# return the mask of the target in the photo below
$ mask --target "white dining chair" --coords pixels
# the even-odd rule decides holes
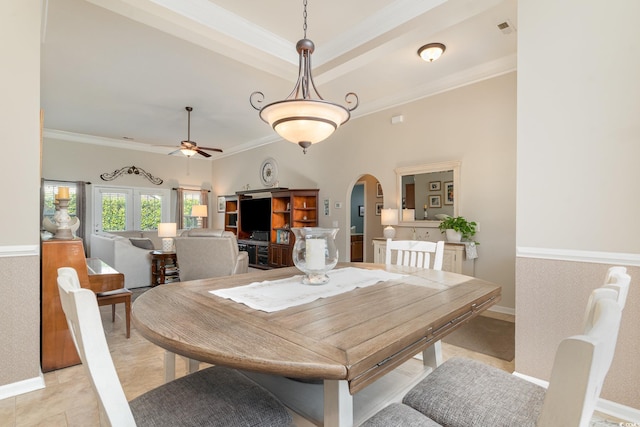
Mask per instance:
[[[61,304],[78,353],[98,398],[102,418],[107,425],[118,427],[141,426],[259,426],[290,426],[293,420],[284,406],[269,392],[235,370],[216,366],[199,371],[163,385],[135,398],[131,402],[127,401],[110,354],[106,340],[95,293],[80,286],[77,275],[70,267],[59,270],[58,282]]]
[[[397,240],[387,239],[385,262],[387,266],[396,265],[430,268],[434,270],[442,270],[444,254],[444,241],[433,242],[427,241],[403,240]],[[443,360],[442,351],[442,342],[438,340],[415,357],[422,360],[424,365],[434,368],[442,364]]]
[[[427,241],[403,240],[397,240],[387,239],[385,263],[388,265],[399,265],[429,268],[436,270],[442,270],[444,254],[444,241],[433,242]],[[430,261],[433,255],[433,262]]]
[[[617,301],[623,311],[625,306],[630,284],[630,278],[625,267],[618,266],[609,268],[606,274],[604,285],[592,292],[588,301],[583,324],[583,329],[586,331],[592,327],[593,321],[593,312],[592,307],[598,299],[607,298]]]
[[[605,283],[602,287],[593,291],[595,295],[587,305],[591,322],[583,335],[572,336],[561,341],[556,352],[548,388],[544,388],[501,370],[470,359],[458,358],[450,359],[425,378],[404,397],[401,404],[390,405],[362,425],[368,427],[376,427],[390,424],[401,425],[416,419],[416,413],[402,406],[406,406],[425,415],[425,420],[417,421],[413,425],[460,427],[469,425],[500,427],[522,426],[551,427],[564,426],[585,427],[589,426],[601,388],[612,361],[620,325],[623,305],[611,288],[606,287],[611,283]],[[622,293],[627,293],[629,284],[628,275],[621,273],[616,283]]]

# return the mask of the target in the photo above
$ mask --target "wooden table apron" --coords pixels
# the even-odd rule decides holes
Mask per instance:
[[[392,266],[386,270],[409,275],[405,279],[381,283],[273,313],[266,313],[211,294],[211,290],[245,285],[255,281],[280,279],[301,273],[295,267],[210,279],[191,281],[155,287],[137,298],[133,306],[133,321],[138,331],[151,342],[174,353],[212,364],[268,374],[307,379],[348,380],[351,395],[371,383],[500,300],[501,287],[482,280],[449,272]],[[371,269],[385,269],[384,264],[342,263],[335,268],[350,266]]]

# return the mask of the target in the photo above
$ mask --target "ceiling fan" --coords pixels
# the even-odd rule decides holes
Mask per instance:
[[[188,106],[185,108],[188,113],[188,135],[187,140],[181,141],[180,145],[178,149],[168,154],[172,155],[181,151],[185,156],[190,157],[194,156],[195,154],[199,154],[205,157],[211,157],[211,155],[203,150],[218,152],[222,153],[224,150],[217,148],[201,147],[197,145],[195,141],[190,141],[190,115],[193,108]]]

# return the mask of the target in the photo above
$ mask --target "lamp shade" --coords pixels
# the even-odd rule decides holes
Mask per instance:
[[[422,46],[418,51],[419,56],[424,60],[428,62],[432,62],[436,60],[443,54],[446,49],[445,45],[441,43],[429,43],[429,44]]]
[[[159,223],[158,226],[158,237],[175,237],[177,234],[177,224],[175,223]]]
[[[183,148],[184,149],[180,149],[180,150],[185,156],[190,157],[194,156],[198,152],[193,149],[189,149]]]
[[[279,102],[275,102],[263,108],[260,113],[261,118],[272,126],[277,133],[286,140],[295,143],[306,142],[313,144],[322,141],[331,135],[338,127],[349,119],[350,115],[349,111],[342,106],[319,100],[285,100]]]
[[[191,216],[198,217],[206,217],[208,216],[207,207],[206,205],[193,205],[192,207]]]
[[[403,222],[410,222],[415,221],[415,209],[403,209],[402,216]]]
[[[397,209],[393,209],[387,208],[389,209],[382,209],[381,212],[381,224],[384,225],[397,225],[398,223],[398,213]]]

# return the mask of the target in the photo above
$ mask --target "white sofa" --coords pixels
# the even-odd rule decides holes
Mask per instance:
[[[92,234],[90,240],[89,257],[99,258],[119,272],[124,274],[125,280],[125,287],[130,288],[146,287],[151,285],[151,257],[150,252],[155,249],[161,250],[162,246],[162,239],[158,237],[157,231],[129,231]],[[139,244],[148,244],[145,248],[134,246],[132,238]]]

